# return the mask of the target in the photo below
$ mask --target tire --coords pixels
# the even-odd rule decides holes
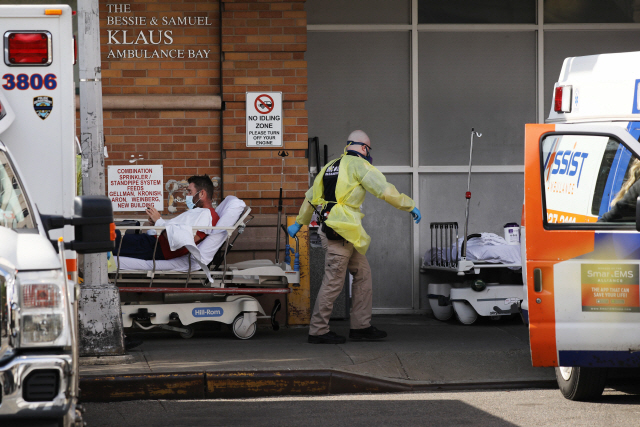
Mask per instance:
[[[232,325],[232,329],[235,336],[240,339],[245,340],[252,338],[255,334],[257,327],[256,322],[252,323],[249,327],[244,334],[240,332],[240,327],[244,320],[244,314],[240,313],[234,320]]]
[[[555,369],[557,382],[562,395],[569,400],[578,401],[591,401],[599,399],[603,392],[605,387],[607,376],[607,368],[571,367],[556,367]]]
[[[182,333],[184,332],[180,332],[179,334],[182,338],[187,339],[189,339],[193,337],[195,333],[195,329],[193,327],[189,326],[183,326],[183,328],[185,328],[189,331]]]

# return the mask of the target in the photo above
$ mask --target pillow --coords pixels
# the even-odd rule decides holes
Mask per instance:
[[[227,196],[221,204],[215,209],[220,218],[216,225],[222,227],[232,227],[239,219],[246,205],[243,201],[234,196]],[[211,232],[197,247],[205,264],[209,264],[213,259],[218,250],[226,240],[227,234],[225,230],[211,230]],[[192,266],[197,264],[193,259]]]

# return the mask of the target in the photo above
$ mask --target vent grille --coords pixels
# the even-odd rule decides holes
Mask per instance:
[[[24,400],[30,402],[52,401],[58,393],[59,383],[59,373],[55,370],[37,370],[30,373],[24,381],[23,396]]]

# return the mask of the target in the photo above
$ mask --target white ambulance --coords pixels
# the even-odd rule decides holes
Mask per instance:
[[[10,418],[31,418],[46,419],[63,426],[83,425],[77,409],[78,393],[77,320],[77,271],[76,253],[92,253],[112,250],[114,229],[111,204],[108,198],[96,196],[75,197],[76,189],[75,118],[73,68],[75,53],[72,31],[72,10],[67,6],[0,6],[0,41],[4,58],[0,59],[0,425],[7,425]]]
[[[592,400],[602,395],[611,368],[640,368],[640,233],[638,198],[640,191],[640,67],[640,52],[568,58],[564,62],[559,80],[555,85],[551,111],[545,124],[528,124],[525,129],[525,187],[522,236],[523,279],[525,284],[525,299],[521,305],[529,324],[533,366],[554,366],[559,387],[564,396],[573,400]]]

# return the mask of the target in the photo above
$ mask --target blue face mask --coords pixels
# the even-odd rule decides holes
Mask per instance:
[[[194,203],[193,200],[193,196],[187,195],[185,198],[185,202],[189,210],[193,209],[200,200],[198,198],[198,201]]]
[[[191,210],[192,209],[196,206],[195,205],[193,202],[193,196],[186,196],[185,201],[188,208],[189,209]]]

